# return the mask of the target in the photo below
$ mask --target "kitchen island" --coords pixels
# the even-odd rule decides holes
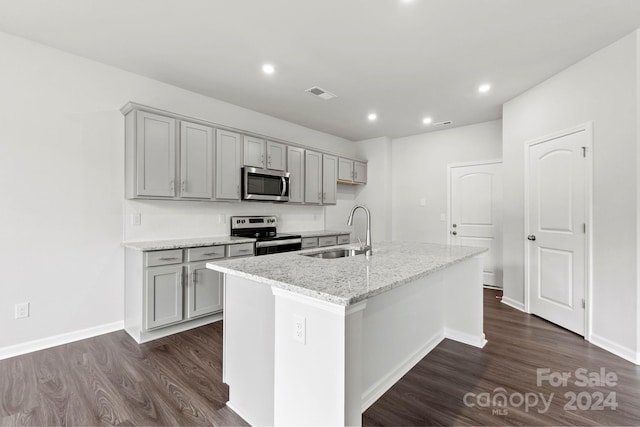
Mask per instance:
[[[415,243],[377,243],[371,256],[359,255],[333,259],[323,259],[305,255],[334,251],[336,247],[209,263],[206,267],[225,273],[223,381],[230,386],[228,405],[252,425],[360,425],[362,413],[443,339],[448,338],[478,347],[486,344],[482,323],[482,248]]]

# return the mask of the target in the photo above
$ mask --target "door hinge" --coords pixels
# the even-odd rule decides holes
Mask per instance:
[[[583,158],[586,158],[587,148],[588,147],[584,146],[582,148],[581,146],[583,154]]]
[[[582,306],[583,310],[586,306],[586,303],[584,297],[581,301]]]
[[[586,228],[586,223],[583,223],[583,233],[587,234],[586,233],[587,229]]]

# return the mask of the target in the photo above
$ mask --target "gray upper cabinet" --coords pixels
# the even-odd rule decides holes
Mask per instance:
[[[338,158],[334,156],[323,154],[322,157],[323,170],[322,177],[322,200],[323,204],[336,204],[337,197],[336,196],[337,190]]]
[[[314,204],[321,204],[322,200],[322,154],[314,151],[306,150],[305,155],[305,175],[304,183],[305,189],[305,203]]]
[[[287,169],[290,174],[289,189],[289,203],[300,203],[304,202],[304,176],[305,150],[303,149],[289,146],[287,149]]]
[[[177,194],[175,190],[176,170],[176,120],[171,118],[136,110],[135,116],[135,190],[133,196],[173,197]]]
[[[266,168],[265,147],[265,140],[247,136],[244,136],[244,154],[243,158],[245,166],[260,168]]]
[[[353,181],[356,183],[365,184],[367,181],[367,164],[362,162],[356,161],[354,161],[354,176]]]
[[[183,313],[182,264],[165,266],[148,268],[145,273],[145,298],[146,302],[145,307],[145,329],[151,329],[163,326],[183,320]]]
[[[240,200],[240,172],[242,160],[241,157],[241,135],[237,133],[217,129],[216,134],[216,189],[215,196],[217,199],[230,200]]]
[[[209,199],[213,198],[213,172],[214,152],[213,129],[209,127],[183,121],[180,124],[180,197],[188,198]]]
[[[244,136],[244,150],[243,161],[244,165],[258,168],[284,171],[286,164],[286,147],[284,144],[248,136]]]
[[[286,155],[287,153],[285,145],[271,141],[267,141],[266,146],[267,169],[283,171],[286,169]]]
[[[187,319],[215,313],[221,311],[223,307],[222,299],[223,279],[222,273],[215,271],[206,268],[206,262],[200,262],[187,264],[188,281],[187,302],[186,309],[187,307],[186,317]]]
[[[344,158],[339,158],[338,175],[338,181],[351,182],[353,181],[354,167],[354,163],[352,160]]]
[[[366,163],[354,160],[343,158],[339,158],[338,163],[338,181],[344,183],[353,183],[362,184],[366,183],[367,179],[366,172],[367,174],[367,167]]]

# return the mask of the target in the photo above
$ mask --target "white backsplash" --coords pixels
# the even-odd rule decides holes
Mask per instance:
[[[278,220],[278,231],[283,232],[321,230],[325,228],[325,207],[317,206],[255,202],[232,203],[228,202],[203,202],[148,200],[125,200],[123,212],[124,218],[124,241],[139,241],[207,236],[221,236],[230,234],[230,216],[239,215],[275,215]],[[135,213],[141,215],[141,225],[132,225],[132,217]]]

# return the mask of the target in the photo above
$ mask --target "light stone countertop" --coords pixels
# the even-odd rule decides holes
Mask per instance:
[[[334,259],[323,259],[299,255],[305,253],[327,252],[335,249],[358,248],[358,245],[345,245],[232,260],[218,261],[206,263],[208,268],[293,292],[342,306],[348,306],[369,298],[443,269],[466,259],[485,252],[486,248],[419,243],[393,242],[385,242],[373,244],[373,255],[368,259],[363,255]]]
[[[317,237],[321,237],[339,235],[351,234],[351,232],[347,230],[340,231],[334,230],[316,230],[312,231],[292,232],[286,234],[298,234],[302,236],[302,238]]]
[[[121,243],[124,247],[142,251],[174,249],[205,246],[231,244],[248,243],[252,243],[257,240],[253,238],[236,237],[227,235],[225,236],[202,237],[151,241],[131,241]]]

